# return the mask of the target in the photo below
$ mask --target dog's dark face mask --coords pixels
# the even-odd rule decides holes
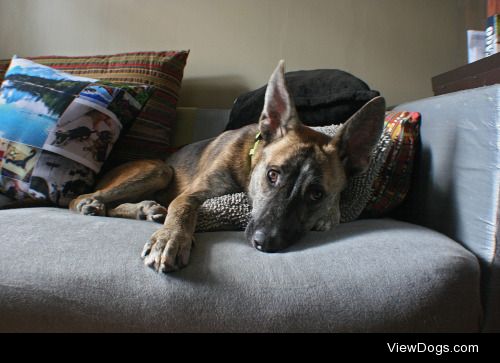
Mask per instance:
[[[285,248],[297,240],[306,230],[325,230],[330,229],[340,221],[339,206],[340,192],[344,188],[346,177],[340,162],[330,151],[329,140],[320,133],[318,139],[325,141],[322,145],[306,143],[295,133],[264,147],[259,164],[253,170],[249,190],[249,195],[252,206],[252,217],[246,230],[246,235],[256,249],[266,252],[275,252]]]
[[[262,140],[252,160],[253,167],[248,188],[248,192],[252,207],[252,215],[245,232],[247,238],[256,249],[265,252],[276,252],[284,249],[299,239],[308,230],[327,230],[333,228],[340,220],[339,202],[341,193],[347,183],[348,178],[365,170],[369,163],[372,149],[378,140],[382,131],[385,108],[385,103],[383,97],[378,97],[368,103],[347,121],[334,138],[330,138],[301,124],[285,83],[283,62],[281,62],[270,78],[266,92],[265,103],[259,125]]]

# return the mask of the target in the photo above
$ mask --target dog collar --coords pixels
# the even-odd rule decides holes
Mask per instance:
[[[253,146],[250,150],[248,156],[249,154],[250,158],[254,155],[257,147],[261,139],[261,135],[260,130],[256,135],[255,140],[256,140]]]

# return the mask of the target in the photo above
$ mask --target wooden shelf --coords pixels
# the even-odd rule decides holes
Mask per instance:
[[[442,74],[436,76],[432,78],[432,86],[434,94],[438,95],[474,88],[500,83],[500,52],[493,55]]]
[[[496,14],[500,14],[500,0],[488,0],[487,7],[487,15],[488,17]]]

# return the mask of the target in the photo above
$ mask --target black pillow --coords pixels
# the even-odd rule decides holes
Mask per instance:
[[[340,124],[344,122],[367,102],[381,93],[371,90],[367,84],[358,78],[344,71],[332,69],[320,69],[318,70],[307,70],[288,72],[285,75],[288,89],[294,100],[301,121],[308,126],[324,126],[334,124]],[[256,90],[243,94],[236,99],[231,111],[226,130],[236,129],[249,124],[258,122],[261,113],[264,105],[264,98],[267,85]]]

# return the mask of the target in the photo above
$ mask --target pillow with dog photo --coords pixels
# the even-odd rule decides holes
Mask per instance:
[[[5,75],[5,79],[0,88],[0,191],[10,197],[17,199],[32,198],[49,200],[60,206],[66,206],[75,196],[87,192],[93,185],[95,176],[100,170],[124,128],[130,126],[150,96],[150,87],[146,85],[132,86],[123,86],[99,82],[95,79],[71,75],[36,63],[26,59],[14,57]]]
[[[167,50],[163,51],[140,51],[105,55],[65,56],[50,55],[46,56],[25,57],[36,62],[70,74],[94,78],[99,80],[122,84],[139,85],[146,84],[152,88],[151,94],[131,127],[120,136],[103,168],[108,169],[128,161],[142,159],[156,159],[163,158],[173,150],[170,141],[176,121],[176,107],[183,78],[183,72],[190,51],[178,50]],[[10,64],[10,60],[0,60],[0,83],[3,79],[5,72]]]

